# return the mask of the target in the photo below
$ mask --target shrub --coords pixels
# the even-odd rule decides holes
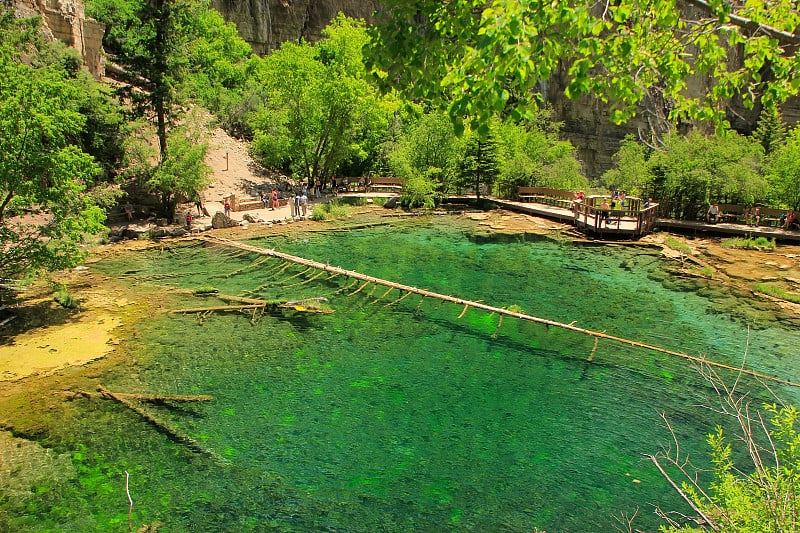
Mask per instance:
[[[726,239],[721,245],[726,248],[743,249],[751,249],[763,251],[767,250],[774,251],[776,247],[775,239],[768,239],[764,237],[759,237],[755,238],[749,237],[746,238],[742,237]]]
[[[349,205],[341,200],[335,200],[325,203],[315,204],[310,219],[317,221],[321,221],[333,218],[347,216],[353,208]]]
[[[58,290],[54,295],[54,300],[60,305],[65,308],[73,309],[78,307],[79,301],[65,290]]]

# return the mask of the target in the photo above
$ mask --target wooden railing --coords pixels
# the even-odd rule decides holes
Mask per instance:
[[[637,198],[626,199],[626,206],[616,209],[603,210],[598,205],[594,205],[601,197],[588,197],[586,202],[575,202],[573,206],[576,226],[593,229],[595,231],[602,231],[602,222],[605,218],[604,212],[608,213],[606,227],[616,225],[618,229],[623,221],[635,222],[634,234],[638,236],[651,231],[655,224],[659,204],[653,203],[646,207],[641,199]],[[627,200],[631,200],[629,206]]]

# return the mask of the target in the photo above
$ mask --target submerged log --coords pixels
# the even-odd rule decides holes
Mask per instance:
[[[133,400],[155,402],[164,402],[171,401],[175,402],[208,401],[212,401],[213,397],[209,395],[169,395],[147,394],[119,393],[113,393],[118,397]],[[83,398],[109,398],[101,392],[91,392],[80,390],[74,391],[60,391],[55,393],[68,399]]]
[[[214,451],[204,446],[194,439],[182,433],[169,425],[169,423],[156,417],[127,399],[109,391],[100,385],[97,387],[101,394],[120,403],[136,413],[148,422],[155,426],[173,440],[186,446],[190,449],[196,452],[209,457],[221,464],[229,465],[230,461],[226,459]]]

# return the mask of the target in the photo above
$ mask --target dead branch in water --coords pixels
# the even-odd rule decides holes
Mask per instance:
[[[205,401],[212,401],[213,397],[209,395],[170,395],[148,394],[118,393],[113,393],[118,397],[130,400],[146,401],[151,402],[161,402],[174,401],[178,402]],[[79,390],[73,391],[58,391],[54,393],[69,399],[74,399],[83,397],[88,398],[109,398],[101,392],[91,392]]]
[[[187,435],[183,434],[176,429],[172,427],[165,421],[159,419],[140,407],[128,400],[110,391],[99,385],[98,390],[105,396],[118,402],[136,413],[148,422],[155,426],[173,440],[186,446],[190,449],[196,452],[207,456],[222,464],[229,465],[230,461],[221,456],[214,451],[204,446],[197,441]]]

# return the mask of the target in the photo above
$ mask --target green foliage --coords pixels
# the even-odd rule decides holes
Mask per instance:
[[[62,70],[48,67],[36,68],[18,62],[18,53],[8,44],[0,44],[0,143],[4,148],[0,152],[0,277],[11,277],[39,267],[56,269],[76,264],[83,254],[78,245],[85,233],[98,233],[102,228],[103,213],[96,204],[96,199],[87,191],[100,170],[91,157],[69,142],[79,136],[85,124],[85,117],[73,109],[72,103],[78,97],[76,88]],[[7,215],[23,213],[23,209],[42,215],[21,226],[7,220]]]
[[[774,200],[794,210],[800,209],[800,128],[795,127],[789,134],[785,142],[769,155],[765,171],[772,190],[772,196]]]
[[[79,301],[65,290],[61,290],[54,293],[54,301],[55,301],[64,308],[73,309],[77,308],[79,304]]]
[[[523,123],[504,123],[497,127],[501,154],[499,182],[499,194],[503,197],[516,197],[518,186],[537,186],[561,189],[579,189],[588,187],[587,179],[581,175],[581,166],[575,155],[575,151],[570,142],[558,140],[559,124],[552,122],[549,112],[541,112],[536,120]]]
[[[692,251],[690,247],[683,241],[668,236],[665,240],[665,244],[670,248],[677,251],[687,255],[692,255]]]
[[[764,151],[765,155],[769,155],[777,149],[782,143],[786,137],[787,129],[783,121],[780,111],[776,105],[771,107],[762,109],[757,129],[753,134],[753,138],[760,143]]]
[[[396,147],[388,153],[389,166],[393,174],[408,181],[419,175],[428,176],[435,184],[437,189],[445,193],[451,190],[457,177],[459,164],[464,155],[464,142],[456,136],[451,122],[445,114],[438,112],[424,114],[414,123],[409,125],[401,134]]]
[[[471,119],[473,130],[489,124],[494,113],[505,112],[515,120],[523,117],[535,101],[533,97],[556,72],[566,72],[566,96],[576,99],[585,94],[593,94],[611,107],[611,119],[618,123],[633,117],[638,103],[650,101],[654,90],[669,104],[668,112],[673,120],[690,117],[698,121],[711,120],[725,126],[724,105],[737,94],[749,108],[759,99],[767,105],[794,95],[800,82],[795,53],[783,53],[784,46],[798,44],[792,33],[800,23],[800,14],[789,3],[773,0],[762,3],[737,3],[715,2],[685,6],[670,0],[635,1],[623,0],[600,10],[593,4],[561,0],[533,6],[526,2],[490,2],[471,0],[443,3],[436,0],[386,0],[368,48],[375,76],[386,89],[399,87],[409,99],[438,101],[458,123]],[[693,94],[687,89],[691,76],[703,77],[703,94]],[[730,46],[739,49],[740,62],[728,57]],[[757,33],[750,30],[757,24],[761,25]]]
[[[798,411],[794,406],[778,407],[774,405],[765,405],[766,410],[771,416],[769,423],[769,441],[763,444],[755,442],[752,434],[743,439],[737,438],[729,440],[720,426],[708,438],[708,443],[711,448],[711,457],[714,465],[713,480],[704,492],[692,487],[683,487],[704,514],[716,522],[718,531],[732,531],[752,533],[765,533],[779,531],[795,531],[798,520],[798,496],[800,489],[800,435],[798,431]],[[738,451],[753,459],[752,469],[746,470],[735,461]],[[687,526],[668,528],[672,532],[705,531]],[[739,450],[733,446],[739,442],[746,448]],[[757,417],[748,420],[755,423]]]
[[[774,251],[776,246],[775,239],[769,239],[765,237],[759,237],[755,238],[749,237],[737,237],[724,240],[721,245],[726,248],[747,249],[765,251]]]
[[[320,221],[347,216],[352,211],[353,207],[338,200],[333,200],[329,202],[315,204],[310,218],[316,221]]]
[[[153,137],[153,126],[144,122],[136,125],[125,143],[126,151],[125,161],[129,175],[137,177],[145,187],[157,195],[160,201],[159,213],[170,220],[174,217],[176,205],[179,200],[191,198],[208,184],[210,169],[205,161],[208,150],[208,142],[200,135],[201,128],[189,120],[186,125],[170,130],[168,149],[160,159],[150,141]]]
[[[434,192],[435,194],[436,184],[430,177],[417,174],[410,176],[404,184],[399,204],[405,209],[422,208],[431,209],[435,207]]]
[[[362,48],[367,39],[363,24],[340,15],[324,31],[326,38],[313,45],[305,43],[285,43],[282,48],[260,61],[254,61],[253,75],[262,92],[263,104],[247,121],[254,132],[253,150],[265,163],[313,180],[327,178],[343,166],[364,172],[379,155],[393,116],[399,105],[392,97],[382,97],[367,81],[362,56]]]
[[[786,290],[778,286],[764,283],[760,283],[753,286],[753,291],[796,303],[800,303],[800,294],[787,292]]]
[[[760,147],[731,131],[709,137],[694,131],[685,137],[673,136],[662,151],[653,153],[647,162],[643,192],[663,204],[668,215],[680,218],[696,219],[704,213],[705,206],[714,202],[751,205],[757,200],[766,197],[768,182],[758,173],[761,156]],[[628,161],[630,166],[623,170],[625,175],[630,175],[641,162],[641,155],[624,142],[622,150],[635,153],[630,157],[618,157],[618,161]],[[622,178],[622,173],[610,175]]]
[[[628,135],[621,141],[619,150],[612,158],[615,167],[603,173],[601,182],[610,190],[621,190],[630,195],[641,197],[648,183],[649,174],[645,146],[634,139],[632,135]]]
[[[494,133],[490,131],[482,135],[471,131],[467,133],[464,157],[460,164],[458,177],[457,188],[461,189],[471,185],[480,200],[481,187],[485,187],[490,194],[493,186],[500,174],[500,150]]]

